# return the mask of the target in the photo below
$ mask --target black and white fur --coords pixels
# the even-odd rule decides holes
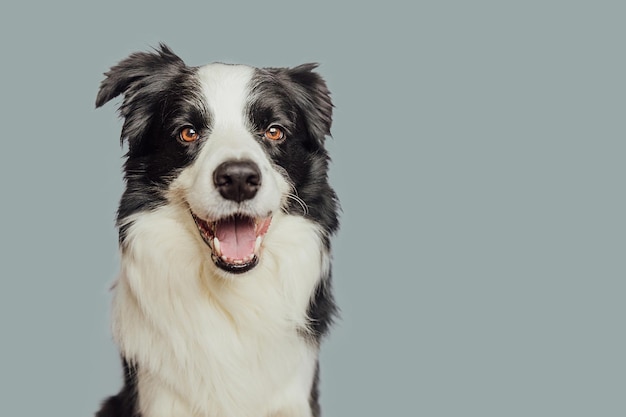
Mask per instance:
[[[189,67],[167,47],[163,45],[151,53],[134,53],[106,73],[95,102],[98,108],[119,95],[124,96],[119,111],[124,120],[121,139],[129,142],[124,168],[126,185],[118,210],[121,270],[113,289],[112,330],[123,360],[125,380],[121,392],[105,400],[96,417],[318,417],[318,355],[320,342],[336,312],[330,285],[330,238],[338,227],[338,202],[327,178],[328,156],[323,144],[331,131],[332,105],[326,85],[311,63],[293,68],[257,68],[217,63],[199,67]],[[252,259],[222,261],[206,229],[214,222],[233,218],[271,222],[262,232]],[[225,194],[215,172],[232,161],[243,162],[257,171],[252,193],[242,196]],[[269,139],[263,134],[276,125],[285,136],[279,140]],[[181,139],[181,130],[192,127],[198,138],[189,142]]]

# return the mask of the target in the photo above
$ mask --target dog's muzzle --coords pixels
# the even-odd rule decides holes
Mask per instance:
[[[244,273],[255,267],[258,263],[261,244],[271,222],[272,216],[260,218],[253,217],[243,212],[236,211],[231,214],[215,219],[204,219],[191,212],[202,238],[211,250],[214,263],[220,268],[230,273]],[[213,174],[213,182],[220,195],[225,199],[233,202],[240,203],[253,199],[262,185],[262,177],[260,169],[254,162],[247,160],[232,160],[221,163],[215,170]]]

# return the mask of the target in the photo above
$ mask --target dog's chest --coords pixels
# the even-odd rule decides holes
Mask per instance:
[[[141,219],[128,231],[133,243],[122,256],[122,271],[116,286],[113,310],[114,334],[124,356],[139,363],[138,381],[139,403],[145,417],[170,416],[174,414],[196,416],[259,416],[300,404],[304,410],[309,396],[317,362],[317,347],[301,334],[307,323],[306,311],[323,266],[319,242],[315,229],[300,219],[281,219],[268,237],[263,262],[250,277],[234,282],[206,279],[206,264],[197,249],[198,245],[182,238],[180,221],[164,212],[150,220]]]
[[[181,415],[215,417],[224,415],[245,417],[264,416],[288,408],[306,404],[314,376],[317,354],[315,350],[295,334],[279,334],[266,335],[244,332],[227,331],[205,337],[205,344],[192,343],[185,349],[180,345],[174,349],[155,352],[161,357],[152,359],[159,365],[151,369],[140,369],[138,376],[139,406],[145,417],[160,417],[163,410],[179,410]]]
[[[158,322],[143,315],[140,306],[129,304],[128,299],[124,302],[127,315],[123,323],[115,323],[122,329],[117,335],[125,357],[134,358],[139,364],[138,381],[139,405],[144,417],[160,417],[163,410],[180,410],[180,416],[246,416],[264,415],[288,406],[291,402],[305,404],[311,389],[317,360],[317,347],[299,333],[297,326],[285,321],[276,321],[277,317],[267,312],[250,310],[243,322],[241,317],[231,316],[211,302],[196,306],[185,303],[172,305],[168,315]],[[128,297],[124,289],[117,296]]]

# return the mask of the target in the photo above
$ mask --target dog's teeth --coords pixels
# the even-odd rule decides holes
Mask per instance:
[[[262,239],[261,235],[260,237],[259,235],[256,239],[254,248],[254,252],[255,254],[258,253],[259,250],[261,245]]]
[[[221,247],[220,242],[217,237],[214,237],[213,242],[213,246],[215,251],[218,256],[221,256]]]

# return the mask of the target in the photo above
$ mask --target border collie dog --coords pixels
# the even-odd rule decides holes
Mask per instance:
[[[125,380],[120,393],[105,400],[96,417],[316,417],[320,415],[318,396],[318,356],[320,343],[337,311],[331,292],[330,239],[338,227],[338,200],[327,179],[329,158],[323,142],[330,131],[333,107],[326,84],[310,63],[292,68],[258,68],[218,63],[190,68],[164,44],[154,51],[132,54],[105,73],[96,100],[96,108],[121,95],[122,141],[128,141],[124,172],[126,187],[120,202],[117,219],[122,267],[113,288],[112,331],[122,357]]]

